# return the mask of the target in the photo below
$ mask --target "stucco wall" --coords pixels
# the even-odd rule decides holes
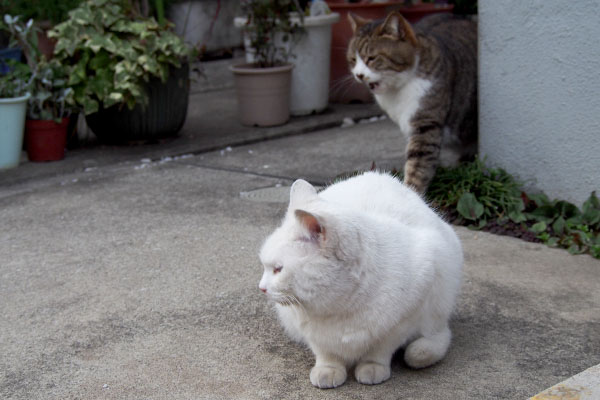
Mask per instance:
[[[234,27],[234,17],[240,14],[240,2],[236,0],[193,0],[189,1],[180,1],[173,4],[168,11],[168,18],[175,23],[175,31],[184,38],[187,43],[198,48],[204,47],[209,51],[240,46],[242,45],[242,35],[240,30]],[[209,31],[212,23],[212,33]]]
[[[565,1],[561,0],[479,0],[480,112],[480,153],[487,157],[488,164],[502,167],[526,182],[528,188],[542,190],[550,196],[581,204],[593,190],[600,191],[600,2],[593,0]]]

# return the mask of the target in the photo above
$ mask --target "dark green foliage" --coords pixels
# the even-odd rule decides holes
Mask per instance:
[[[31,80],[31,72],[27,64],[20,63],[14,60],[5,60],[5,63],[8,67],[10,71],[7,75],[0,75],[0,98],[14,98],[23,96],[27,93]]]
[[[33,19],[38,22],[45,21],[49,21],[54,24],[62,21],[67,18],[67,13],[72,9],[78,6],[83,0],[0,0],[0,15],[10,14],[14,16],[20,15],[23,20]]]
[[[154,18],[141,16],[129,0],[87,0],[78,7],[69,12],[69,18],[49,31],[49,36],[57,39],[54,58],[68,68],[68,85],[74,89],[73,103],[86,114],[96,112],[102,107],[107,108],[116,104],[125,104],[131,109],[137,104],[146,104],[148,100],[144,85],[154,76],[165,82],[171,66],[179,68],[182,62],[192,58],[192,53],[182,40],[170,30],[168,25],[159,25]]]
[[[36,27],[31,19],[26,22],[19,17],[14,17],[7,14],[3,16],[0,28],[10,35],[10,44],[20,47],[28,64],[24,65],[12,64],[12,69],[3,80],[9,79],[9,86],[0,81],[0,91],[4,92],[19,89],[15,92],[26,90],[30,95],[28,100],[27,115],[28,119],[43,120],[52,120],[59,121],[71,112],[66,105],[71,99],[72,89],[67,86],[67,77],[65,67],[55,60],[47,60],[38,48]]]
[[[600,258],[600,202],[594,191],[584,203],[581,210],[574,205],[565,201],[557,200],[550,201],[545,195],[526,196],[527,209],[532,211],[524,213],[529,220],[536,221],[531,230],[537,233],[539,238],[549,245],[566,248],[571,254],[589,253],[596,258]]]
[[[520,213],[525,207],[521,198],[520,185],[507,173],[501,169],[487,168],[482,161],[478,159],[470,163],[464,163],[453,169],[439,168],[427,192],[427,197],[438,207],[444,209],[455,208],[462,217],[470,221],[477,221],[478,225],[485,225],[488,219],[498,219],[509,218],[515,222],[524,222]]]
[[[453,222],[467,225],[475,229],[485,229],[493,225],[508,225],[533,232],[539,240],[551,246],[566,248],[572,254],[588,253],[600,259],[600,203],[594,191],[583,205],[581,210],[573,204],[562,200],[550,200],[545,194],[527,194],[521,190],[521,185],[511,176],[502,169],[488,168],[481,159],[461,165],[453,169],[439,168],[427,192],[427,197],[433,205],[450,215],[457,215]]]

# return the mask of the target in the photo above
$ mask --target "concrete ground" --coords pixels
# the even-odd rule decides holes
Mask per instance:
[[[221,87],[192,94],[188,121],[180,138],[153,145],[120,148],[95,146],[70,152],[64,161],[44,164],[24,163],[16,169],[0,172],[0,398],[15,399],[515,399],[530,397],[600,362],[600,262],[586,255],[572,256],[565,251],[457,227],[466,254],[464,285],[451,326],[454,336],[448,356],[434,368],[412,371],[396,356],[391,379],[380,386],[361,386],[352,377],[340,388],[324,391],[311,387],[308,376],[313,360],[311,352],[286,338],[270,306],[257,288],[262,271],[257,255],[262,239],[276,227],[286,208],[285,188],[300,176],[322,185],[340,173],[369,168],[374,161],[382,169],[402,165],[404,142],[392,123],[386,120],[343,128],[337,127],[346,115],[358,119],[378,114],[372,106],[346,106],[330,109],[325,115],[293,119],[287,126],[267,129],[241,128],[236,121],[231,88]]]

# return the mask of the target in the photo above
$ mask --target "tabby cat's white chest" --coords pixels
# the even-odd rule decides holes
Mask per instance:
[[[408,137],[412,134],[413,128],[411,122],[419,108],[422,99],[426,94],[432,85],[432,81],[425,79],[411,76],[401,88],[397,89],[390,89],[385,92],[375,95],[376,100],[381,107],[398,126],[404,135]]]

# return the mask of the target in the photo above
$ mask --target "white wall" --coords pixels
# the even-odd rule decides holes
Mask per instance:
[[[502,167],[525,182],[528,189],[542,190],[552,198],[558,198],[581,204],[594,189],[600,196],[600,1],[594,0],[565,1],[561,0],[479,0],[480,120],[480,153],[486,157],[489,165]]]
[[[240,14],[240,4],[239,0],[220,0],[220,6],[218,0],[192,0],[188,1],[180,1],[172,5],[168,11],[168,18],[175,23],[175,30],[179,35],[183,36],[186,42],[193,46],[198,47],[205,46],[208,51],[241,46],[242,42],[242,35],[239,29],[234,28],[234,17]],[[214,28],[210,34],[210,28],[212,22]]]

